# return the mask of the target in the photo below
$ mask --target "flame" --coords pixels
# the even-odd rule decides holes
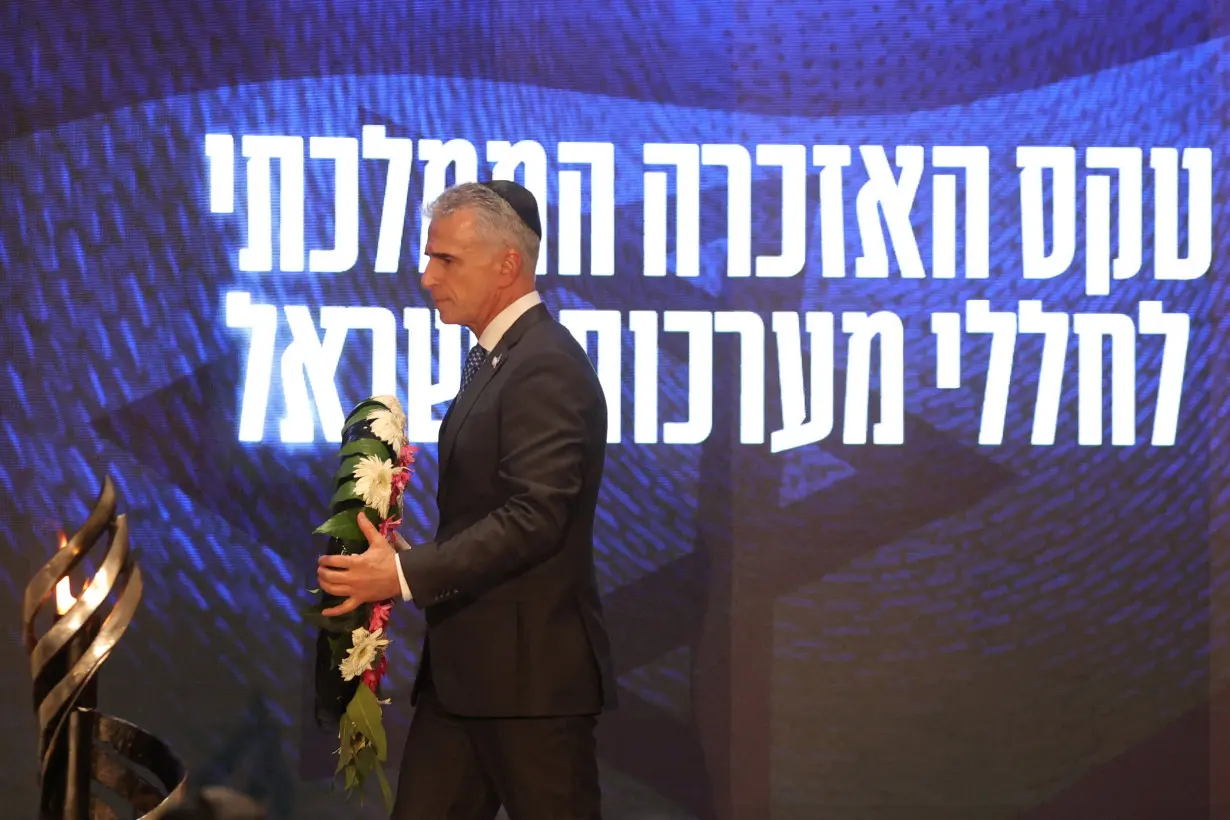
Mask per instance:
[[[56,610],[58,615],[63,615],[67,613],[75,603],[76,599],[73,595],[71,591],[70,579],[66,576],[58,582],[55,590],[56,604]],[[65,535],[61,532],[59,534],[59,549],[65,549],[68,543]],[[88,585],[88,580],[83,586],[82,593]]]

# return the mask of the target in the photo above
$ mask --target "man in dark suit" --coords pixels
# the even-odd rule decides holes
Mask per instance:
[[[409,546],[397,536],[398,552],[360,515],[370,546],[361,556],[322,556],[317,575],[324,591],[349,598],[336,612],[400,595],[425,611],[427,626],[422,662],[411,696],[416,708],[403,759],[394,816],[398,820],[491,820],[502,803],[512,820],[584,820],[601,817],[594,729],[597,715],[615,702],[615,685],[593,562],[593,526],[604,462],[607,421],[605,398],[586,352],[541,303],[534,285],[541,230],[536,198],[516,182],[455,185],[429,207],[428,266],[422,278],[445,322],[468,326],[480,339],[467,357],[460,390],[442,422],[439,440],[438,530],[435,541]]]

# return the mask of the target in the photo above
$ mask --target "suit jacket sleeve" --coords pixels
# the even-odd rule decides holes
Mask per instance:
[[[595,434],[605,436],[605,404],[600,391],[590,389],[590,380],[577,377],[578,362],[560,351],[538,353],[511,374],[504,390],[500,414],[500,477],[511,493],[504,504],[445,542],[427,542],[398,555],[415,604],[421,609],[456,595],[473,595],[544,560],[560,548],[573,506],[582,489],[590,440]]]

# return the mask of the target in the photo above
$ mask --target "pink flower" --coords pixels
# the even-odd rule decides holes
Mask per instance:
[[[397,529],[403,521],[399,518],[389,518],[382,523],[378,529],[381,535],[387,539],[391,533]]]
[[[374,693],[376,693],[380,682],[384,675],[387,668],[387,659],[382,655],[376,664],[374,668],[366,670],[362,675],[362,682]]]
[[[392,606],[392,602],[382,602],[374,605],[369,619],[369,623],[367,628],[369,632],[373,632],[379,629],[383,629],[387,623],[389,619]]]
[[[401,448],[399,456],[399,466],[406,468],[415,463],[415,455],[417,448],[412,445],[406,444]]]

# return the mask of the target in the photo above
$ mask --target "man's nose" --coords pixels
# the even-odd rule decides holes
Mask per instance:
[[[430,260],[421,276],[421,283],[423,287],[429,289],[439,282],[435,270],[435,263]]]

